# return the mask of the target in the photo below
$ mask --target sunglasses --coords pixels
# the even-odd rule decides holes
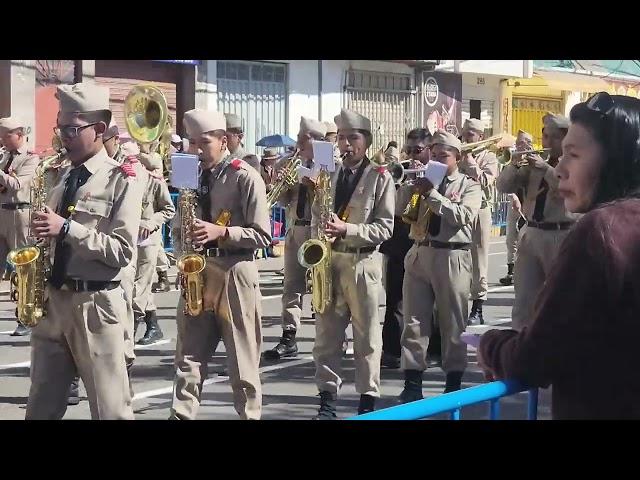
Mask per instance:
[[[101,122],[97,122],[82,126],[68,126],[56,127],[52,130],[56,136],[67,138],[74,138],[78,136],[80,131],[92,126],[96,125]]]
[[[604,92],[599,92],[589,98],[586,102],[586,106],[591,110],[599,113],[606,117],[613,110],[615,106],[615,102],[613,98],[608,93]]]
[[[419,146],[416,146],[412,147],[406,147],[405,150],[407,154],[415,154],[417,155],[423,152],[426,148],[427,147]]]

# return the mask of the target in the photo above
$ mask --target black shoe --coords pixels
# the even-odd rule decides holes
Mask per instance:
[[[375,410],[375,402],[376,398],[370,395],[362,394],[360,398],[358,410],[358,415],[360,415],[372,412]]]
[[[297,356],[298,350],[297,344],[295,338],[296,334],[296,330],[284,330],[282,336],[278,344],[272,349],[264,352],[264,358],[268,360],[278,360],[282,358]]]
[[[412,402],[423,399],[422,388],[422,372],[418,370],[405,370],[405,381],[404,388],[399,397],[399,402],[403,404]]]
[[[168,273],[165,271],[161,272],[158,272],[158,281],[152,284],[152,293],[166,292],[170,291],[170,286],[168,278]]]
[[[80,378],[76,376],[73,380],[70,386],[69,395],[67,403],[69,405],[78,405],[80,401],[79,386],[79,382]]]
[[[484,300],[473,300],[471,312],[468,318],[467,325],[480,325],[484,324],[483,313],[482,308]]]
[[[31,334],[31,328],[26,326],[21,323],[18,323],[16,328],[12,334],[11,332],[11,336],[27,336]]]
[[[499,281],[502,285],[509,286],[513,284],[513,274],[514,264],[507,264],[508,270],[507,275],[499,280]]]
[[[461,384],[462,380],[463,372],[450,372],[446,374],[446,381],[445,388],[443,393],[448,393],[460,390],[461,388]]]
[[[312,419],[317,420],[337,420],[336,410],[337,396],[330,392],[324,391],[320,391],[320,406],[317,415]]]
[[[141,345],[150,345],[158,341],[163,338],[163,334],[158,324],[157,320],[156,311],[148,311],[145,315],[145,321],[147,328],[144,335],[141,339],[136,342],[136,344]]]
[[[400,357],[397,357],[393,355],[389,354],[383,352],[381,358],[381,366],[387,368],[392,369],[396,369],[400,368]]]

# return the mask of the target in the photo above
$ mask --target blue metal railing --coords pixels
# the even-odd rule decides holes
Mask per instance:
[[[286,230],[286,213],[285,209],[276,205],[272,208],[271,215],[271,232],[273,240],[284,241]],[[171,235],[171,229],[169,223],[162,224],[162,231],[163,245],[166,252],[173,252],[173,245]],[[171,193],[171,198],[175,207],[177,208],[178,193]]]
[[[489,417],[491,421],[499,418],[499,402],[500,398],[526,391],[529,393],[527,416],[528,420],[536,420],[538,407],[538,389],[530,389],[516,381],[509,380],[493,382],[465,389],[431,398],[396,406],[349,418],[349,420],[418,420],[449,412],[451,420],[461,420],[461,409],[478,403],[489,402]]]

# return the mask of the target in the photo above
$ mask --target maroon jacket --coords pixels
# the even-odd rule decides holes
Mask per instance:
[[[563,243],[556,262],[537,300],[533,321],[520,332],[492,330],[483,335],[479,348],[486,365],[493,370],[498,378],[517,379],[530,386],[546,387],[553,384],[552,414],[555,419],[617,419],[640,418],[640,199],[631,199],[616,202],[593,210],[580,219]]]

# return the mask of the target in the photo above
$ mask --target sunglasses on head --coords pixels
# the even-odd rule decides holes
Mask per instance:
[[[599,92],[589,98],[586,102],[586,106],[591,110],[599,113],[605,116],[609,114],[613,110],[615,106],[615,102],[611,95],[605,92]]]

